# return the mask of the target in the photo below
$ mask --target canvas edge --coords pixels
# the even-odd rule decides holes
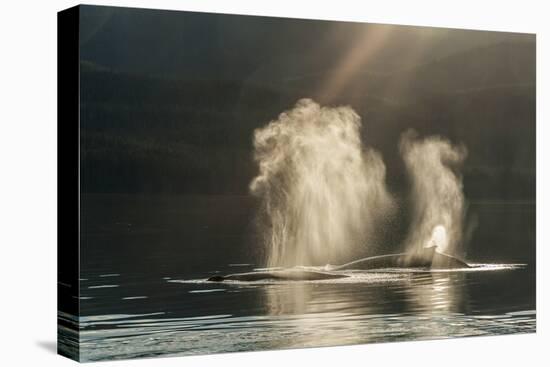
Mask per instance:
[[[81,172],[80,155],[79,80],[79,39],[80,7],[76,6],[57,12],[57,171],[57,203],[58,207],[57,218],[57,354],[80,362],[79,318],[80,314],[79,296],[80,292],[79,285],[80,225],[80,176]]]

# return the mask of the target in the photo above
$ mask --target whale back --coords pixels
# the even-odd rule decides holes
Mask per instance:
[[[404,263],[406,254],[391,254],[389,255],[384,255],[369,257],[353,261],[339,266],[335,266],[332,270],[366,270],[384,268],[388,268],[399,267]]]
[[[417,252],[409,253],[403,253],[384,255],[369,257],[353,261],[333,268],[333,270],[368,270],[388,268],[429,268],[440,269],[445,268],[449,269],[466,268],[470,267],[467,263],[455,257],[437,252],[434,246],[429,248],[424,248]]]
[[[455,257],[437,252],[434,247],[422,249],[415,253],[402,253],[369,257],[357,260],[343,265],[332,267],[331,271],[352,270],[368,270],[390,268],[411,268],[446,269],[471,268],[468,264],[461,260]],[[254,281],[269,280],[296,281],[319,280],[345,278],[350,276],[345,274],[330,272],[306,270],[290,269],[287,270],[262,271],[230,274],[223,276],[219,275],[213,276],[207,279],[208,281],[221,282],[228,280],[241,281]]]
[[[471,266],[459,259],[455,257],[437,252],[436,251],[432,260],[431,268],[435,269],[439,269],[443,268],[446,269],[467,268],[471,268]]]
[[[300,280],[304,281],[309,280],[319,280],[336,279],[348,277],[347,275],[324,272],[304,270],[297,270],[293,269],[291,270],[281,270],[258,272],[237,273],[224,276],[214,276],[208,279],[208,281],[213,281],[220,282],[225,280],[244,281],[278,280]]]

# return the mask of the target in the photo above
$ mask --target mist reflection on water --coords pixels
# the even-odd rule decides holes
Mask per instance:
[[[432,273],[428,272],[395,278],[384,282],[388,287],[382,287],[378,284],[364,284],[351,286],[344,284],[295,283],[277,284],[264,287],[264,301],[269,314],[276,317],[301,315],[306,317],[298,317],[292,318],[293,333],[299,335],[308,335],[308,330],[314,325],[331,330],[342,330],[348,334],[342,340],[342,335],[335,333],[322,334],[323,343],[327,345],[360,342],[376,342],[379,335],[375,333],[371,338],[365,339],[365,334],[361,327],[369,327],[365,323],[369,316],[374,316],[370,320],[383,315],[389,324],[411,314],[416,318],[423,318],[427,321],[439,315],[463,314],[467,311],[467,296],[465,287],[461,286],[465,282],[466,273]],[[432,328],[438,326],[437,322],[431,324],[429,328],[416,329],[415,337],[431,337],[442,334]],[[320,341],[319,333],[313,333],[310,341],[301,340],[301,343],[314,345]],[[395,314],[388,314],[389,308],[394,310]]]
[[[516,269],[487,272],[437,273],[373,273],[359,274],[356,282],[328,281],[311,282],[221,283],[212,284],[203,280],[181,281],[161,280],[154,289],[166,287],[164,293],[148,294],[148,298],[138,298],[123,302],[132,302],[134,308],[115,314],[104,313],[81,317],[81,352],[84,360],[98,360],[114,358],[129,358],[167,354],[197,354],[238,351],[340,345],[405,340],[416,340],[481,335],[495,335],[522,332],[535,332],[536,316],[533,295],[526,289],[524,293],[500,292],[504,288],[509,287],[513,278],[524,283],[532,274],[525,269]],[[92,288],[93,298],[81,302],[112,304],[128,284],[121,283],[119,288]],[[131,310],[155,307],[159,312],[136,313]],[[75,336],[67,334],[67,330],[60,330],[61,334],[65,333],[68,347]],[[68,323],[76,322],[69,315],[59,315]]]
[[[80,286],[80,319],[61,313],[60,348],[71,349],[79,336],[82,360],[122,359],[162,355],[182,355],[353,344],[532,332],[536,331],[535,290],[535,269],[533,265],[523,268],[475,270],[470,272],[401,272],[355,273],[352,281],[292,282],[243,284],[211,283],[201,281],[213,275],[249,271],[262,265],[253,250],[256,239],[243,233],[253,208],[242,198],[154,197],[96,196],[86,202],[90,209],[87,225],[87,240],[82,247],[83,259]],[[517,262],[534,264],[534,240],[535,206],[528,203],[479,203],[471,207],[483,224],[475,233],[467,259],[488,262]],[[133,223],[131,231],[109,224],[116,222]],[[73,333],[77,321],[81,321],[80,336]]]

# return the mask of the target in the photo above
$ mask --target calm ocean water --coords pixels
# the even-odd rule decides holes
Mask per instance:
[[[469,213],[476,219],[477,227],[468,245],[467,260],[479,267],[465,271],[427,272],[397,269],[347,272],[352,277],[339,280],[296,282],[209,283],[203,280],[213,274],[249,271],[262,266],[260,249],[250,227],[254,213],[254,202],[248,197],[160,197],[105,195],[89,195],[82,201],[89,214],[83,227],[80,291],[80,351],[82,360],[120,359],[164,355],[186,355],[238,351],[310,347],[532,332],[536,331],[535,290],[535,204],[527,202],[493,202],[471,203]],[[59,348],[70,348],[76,335],[61,327],[62,342]],[[65,326],[78,321],[72,315],[59,314]]]

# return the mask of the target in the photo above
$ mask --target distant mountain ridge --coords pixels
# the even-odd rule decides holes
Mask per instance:
[[[400,133],[412,127],[422,135],[439,134],[466,145],[470,153],[463,168],[465,189],[467,198],[502,199],[535,199],[535,37],[488,44],[473,48],[463,48],[433,60],[421,59],[420,63],[388,72],[374,72],[361,65],[333,96],[323,95],[323,89],[339,70],[326,67],[309,70],[305,75],[300,68],[289,67],[285,77],[269,79],[259,74],[269,74],[269,67],[261,73],[253,73],[244,78],[240,68],[232,77],[226,73],[214,73],[207,78],[201,73],[187,77],[183,75],[156,75],[120,70],[113,66],[99,64],[96,60],[81,60],[81,119],[83,127],[82,148],[86,164],[85,189],[90,192],[162,192],[228,194],[247,194],[249,181],[258,172],[251,157],[253,130],[275,118],[301,98],[307,97],[329,105],[351,105],[363,119],[362,138],[364,144],[381,151],[387,167],[387,176],[391,191],[406,191],[408,186],[402,161],[397,149]],[[90,38],[90,42],[103,36],[99,30]]]

